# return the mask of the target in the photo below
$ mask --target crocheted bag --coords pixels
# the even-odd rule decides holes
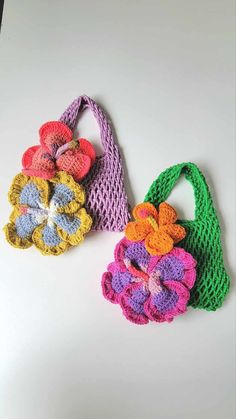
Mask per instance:
[[[195,308],[200,308],[208,310],[215,310],[221,306],[229,289],[230,279],[226,272],[224,265],[220,236],[220,227],[215,208],[214,208],[210,192],[204,176],[196,165],[192,163],[182,163],[171,167],[164,171],[160,175],[152,184],[145,198],[145,201],[157,205],[166,200],[170,193],[182,173],[192,185],[194,190],[195,200],[195,220],[184,221],[180,221],[181,225],[186,228],[187,234],[179,245],[192,254],[197,262],[197,278],[194,286],[192,290],[189,305]]]
[[[104,297],[109,301],[115,304],[119,304],[125,317],[131,322],[141,325],[153,321],[159,323],[173,321],[175,317],[186,312],[191,290],[196,280],[196,262],[191,254],[182,249],[173,246],[185,237],[186,233],[185,229],[177,223],[177,212],[167,203],[161,203],[158,208],[149,203],[140,203],[133,210],[134,221],[128,223],[125,230],[125,237],[117,244],[114,254],[114,262],[110,263],[102,277],[102,288]]]
[[[100,130],[102,144],[104,148],[104,154],[96,157],[95,162],[87,175],[81,183],[85,187],[86,193],[86,202],[85,206],[93,220],[93,224],[92,229],[98,231],[123,231],[126,224],[130,218],[128,202],[124,184],[124,176],[121,158],[118,148],[114,141],[111,126],[105,114],[99,105],[89,97],[84,95],[79,97],[73,101],[60,118],[60,121],[64,123],[70,128],[74,130],[77,120],[78,114],[87,108],[92,111],[98,123]]]

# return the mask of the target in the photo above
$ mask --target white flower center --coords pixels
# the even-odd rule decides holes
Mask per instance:
[[[41,209],[29,208],[27,212],[32,214],[35,218],[37,223],[42,224],[46,220],[49,227],[53,227],[55,218],[57,214],[57,212],[58,204],[57,204],[52,200],[49,205],[49,207],[46,206],[42,203],[38,202],[39,208]]]

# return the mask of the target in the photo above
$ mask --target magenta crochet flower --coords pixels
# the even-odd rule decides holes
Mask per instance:
[[[172,321],[174,317],[185,312],[190,295],[189,290],[193,287],[196,277],[196,272],[195,270],[196,262],[191,255],[181,248],[173,248],[168,254],[161,256],[153,256],[148,253],[145,248],[144,242],[135,243],[123,238],[117,245],[115,249],[115,261],[108,266],[108,271],[103,274],[102,281],[103,294],[106,299],[113,303],[119,303],[126,318],[132,322],[138,324],[145,324],[151,321],[159,322]]]

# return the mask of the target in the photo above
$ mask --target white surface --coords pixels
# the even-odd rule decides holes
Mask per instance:
[[[234,63],[233,58],[234,2],[229,0],[103,1],[7,0],[4,11],[0,50],[1,154],[0,177],[1,198],[0,213],[1,226],[6,223],[10,209],[6,196],[12,177],[19,171],[22,152],[29,146],[38,142],[37,130],[44,121],[58,118],[65,108],[76,96],[85,93],[100,101],[111,116],[128,171],[129,196],[132,203],[141,201],[150,184],[162,170],[177,162],[193,160],[203,169],[213,190],[223,227],[223,240],[226,266],[233,277],[235,244],[234,214],[235,192],[234,97]],[[233,278],[231,291],[222,309],[214,313],[192,310],[169,325],[151,324],[145,327],[133,326],[123,318],[120,309],[103,299],[100,286],[101,273],[112,259],[114,245],[123,235],[104,233],[89,235],[83,246],[57,258],[42,257],[36,250],[19,251],[7,245],[1,232],[0,248],[0,402],[2,419],[212,419],[233,419],[235,398],[235,288]],[[182,182],[170,199],[184,217],[193,216],[193,200],[191,187]],[[80,126],[80,134],[98,143],[98,130],[92,117],[87,112]]]

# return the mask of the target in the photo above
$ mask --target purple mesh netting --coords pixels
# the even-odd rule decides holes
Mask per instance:
[[[128,200],[124,185],[124,176],[121,158],[118,148],[114,141],[111,127],[103,111],[97,103],[87,96],[83,95],[74,100],[70,106],[66,110],[59,120],[64,123],[74,130],[77,120],[78,114],[86,108],[89,108],[93,113],[98,123],[100,129],[101,139],[104,150],[104,154],[97,157],[93,167],[83,181],[81,182],[85,188],[86,192],[86,208],[94,220],[92,229],[98,231],[123,231],[125,226],[130,219]]]

